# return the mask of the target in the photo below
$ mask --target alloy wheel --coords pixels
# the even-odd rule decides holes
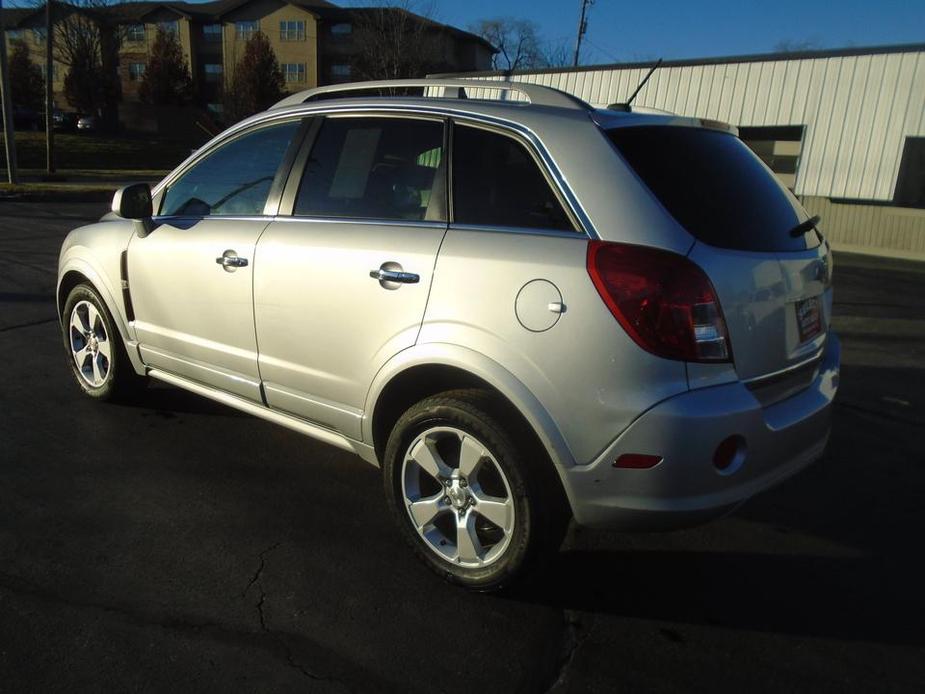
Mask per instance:
[[[515,504],[510,485],[500,465],[486,446],[469,433],[453,427],[433,427],[419,434],[409,445],[403,458],[401,475],[404,504],[413,526],[429,548],[445,560],[465,568],[485,567],[500,558],[510,542],[515,524]]]
[[[69,323],[69,346],[78,371],[84,382],[91,387],[98,388],[105,383],[110,373],[112,361],[112,345],[100,312],[91,302],[85,300],[77,302],[72,310]]]

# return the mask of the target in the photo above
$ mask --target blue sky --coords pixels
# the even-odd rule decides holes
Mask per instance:
[[[640,1],[596,0],[591,10],[582,63],[646,60],[661,56],[667,59],[769,52],[781,41],[811,41],[820,47],[831,48],[902,43],[925,42],[925,0],[767,0],[763,2],[724,0],[702,3],[678,0]],[[539,26],[542,37],[549,42],[565,41],[573,46],[580,0],[433,0],[434,18],[463,28],[481,18],[508,16],[533,20]],[[332,0],[338,4],[366,5],[370,3]],[[429,0],[423,0],[418,7],[430,4]]]

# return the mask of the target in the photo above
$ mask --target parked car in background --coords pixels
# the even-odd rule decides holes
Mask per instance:
[[[76,130],[80,115],[74,112],[55,110],[53,116],[53,128],[58,131],[71,132]]]
[[[98,128],[99,120],[97,116],[91,115],[80,116],[77,122],[77,130],[81,132],[96,132]]]
[[[580,525],[631,530],[681,527],[723,515],[822,456],[839,375],[839,341],[831,331],[832,267],[829,246],[800,204],[728,125],[709,120],[594,108],[567,94],[534,84],[492,83],[490,89],[520,93],[524,101],[475,98],[489,83],[460,80],[408,81],[329,86],[296,94],[217,136],[151,190],[140,183],[117,192],[111,216],[70,233],[60,250],[57,295],[63,342],[73,376],[87,396],[106,400],[129,392],[150,376],[357,453],[382,469],[385,495],[403,535],[427,565],[452,582],[483,591],[503,587],[558,549],[570,517]],[[443,96],[386,96],[414,87]]]

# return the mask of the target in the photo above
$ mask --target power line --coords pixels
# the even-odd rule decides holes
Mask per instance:
[[[595,48],[609,58],[614,62],[622,62],[622,60],[617,54],[612,51],[593,41],[589,38],[585,37],[584,41],[590,45]]]

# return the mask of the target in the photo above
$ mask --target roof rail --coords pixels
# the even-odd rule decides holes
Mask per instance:
[[[295,93],[290,95],[273,105],[271,109],[297,105],[311,101],[327,95],[343,94],[342,98],[350,98],[352,92],[360,92],[377,89],[400,88],[442,88],[441,98],[471,98],[464,90],[479,89],[486,89],[494,91],[513,91],[522,94],[531,104],[538,105],[583,110],[590,110],[591,106],[582,100],[568,93],[550,87],[519,82],[456,78],[458,79],[408,79],[356,82],[324,86]]]

